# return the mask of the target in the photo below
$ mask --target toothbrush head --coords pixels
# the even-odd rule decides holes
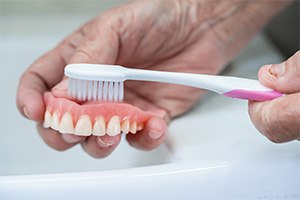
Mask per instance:
[[[125,68],[118,66],[114,65],[84,64],[68,64],[65,69],[65,74],[68,78],[68,93],[69,97],[77,99],[81,101],[122,101],[124,97],[124,83],[126,74],[125,73]]]
[[[123,82],[105,81],[92,81],[69,78],[68,83],[68,95],[69,97],[77,99],[81,101],[123,101],[124,97],[124,86]]]

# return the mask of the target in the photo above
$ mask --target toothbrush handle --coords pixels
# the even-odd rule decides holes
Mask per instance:
[[[225,93],[223,93],[223,95],[229,97],[255,101],[266,101],[270,100],[283,96],[283,94],[279,92],[274,90],[268,91],[255,91],[251,90],[235,89],[236,90],[232,90]]]
[[[272,89],[266,87],[259,83],[259,81],[250,79],[234,77],[226,76],[222,76],[199,74],[186,73],[172,72],[168,72],[147,70],[135,69],[128,69],[126,73],[126,79],[129,80],[152,81],[156,82],[160,82],[176,84],[194,87],[212,91],[229,97],[249,100],[260,101],[272,100],[273,99],[284,95]]]

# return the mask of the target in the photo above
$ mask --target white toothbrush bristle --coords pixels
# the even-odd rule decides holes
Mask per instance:
[[[97,95],[98,87],[98,83],[99,82],[95,81],[94,80],[93,85],[92,100],[97,100]]]
[[[113,101],[117,101],[118,99],[118,94],[119,84],[117,83],[115,83],[113,87]]]
[[[108,92],[109,90],[108,95],[108,100],[111,101],[113,100],[113,94],[114,96],[113,90],[114,86],[113,88],[113,82],[109,82]]]
[[[86,99],[87,95],[87,81],[82,81],[82,99],[84,102],[87,98]]]
[[[108,92],[108,83],[106,80],[103,85],[103,100],[107,100]]]
[[[123,101],[124,95],[124,82],[117,82],[119,83],[118,86],[119,84],[118,95],[118,101]]]
[[[81,80],[70,78],[69,77],[68,84],[68,93],[69,97],[77,99],[81,101],[102,101],[100,100],[109,101],[123,101],[124,95],[124,83],[122,82],[104,81],[95,81]]]
[[[75,94],[76,96],[74,97],[80,100],[84,99],[82,97],[82,80],[78,80],[76,83],[76,84],[77,93]]]
[[[88,85],[87,96],[87,100],[90,101],[92,100],[92,93],[93,89],[92,91],[93,83],[93,81],[88,81]]]
[[[97,96],[98,98],[96,99],[102,99],[103,94],[102,96],[103,92],[103,83],[104,82],[100,81],[98,83],[98,92]]]

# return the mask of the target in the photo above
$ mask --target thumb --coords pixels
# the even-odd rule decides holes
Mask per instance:
[[[290,93],[300,92],[300,51],[298,51],[291,57],[288,60],[278,64],[266,65],[264,66],[259,70],[258,77],[260,81],[263,84],[280,92],[289,94]]]
[[[258,130],[270,140],[276,143],[288,142],[296,139],[300,139],[300,103],[299,105],[300,97],[300,93],[295,93],[275,99],[271,101],[261,102],[256,102],[250,101],[248,109],[250,117],[253,123]]]
[[[119,47],[117,34],[112,31],[108,28],[106,29],[104,28],[96,30],[104,30],[99,33],[91,31],[84,37],[88,39],[86,39],[81,42],[76,49],[73,54],[70,58],[68,62],[69,64],[73,63],[77,63],[108,64],[114,64],[116,61],[118,53],[118,47]],[[68,98],[67,89],[67,80],[64,76],[63,80],[53,87],[51,91],[57,97]]]

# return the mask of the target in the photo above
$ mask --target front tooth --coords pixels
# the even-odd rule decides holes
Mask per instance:
[[[70,113],[65,113],[62,118],[59,126],[59,132],[62,133],[74,133],[73,121],[72,117]]]
[[[51,124],[51,128],[55,130],[58,130],[59,128],[59,118],[57,113],[55,111],[52,116]]]
[[[135,134],[137,130],[137,123],[135,121],[130,125],[130,129],[129,129],[131,133]]]
[[[107,126],[107,134],[110,136],[115,136],[119,134],[120,132],[120,122],[119,117],[115,116],[113,116],[110,120]]]
[[[92,131],[92,124],[90,119],[89,116],[85,115],[82,115],[77,122],[74,133],[76,135],[88,136],[91,135]]]
[[[51,127],[51,123],[52,119],[51,115],[49,111],[46,111],[44,117],[44,121],[43,126],[44,128],[48,128]]]
[[[104,136],[106,132],[106,125],[103,117],[99,117],[95,122],[94,124],[93,131],[93,135],[100,136]]]
[[[127,134],[129,132],[130,124],[129,120],[127,118],[122,124],[121,129],[124,134]]]

